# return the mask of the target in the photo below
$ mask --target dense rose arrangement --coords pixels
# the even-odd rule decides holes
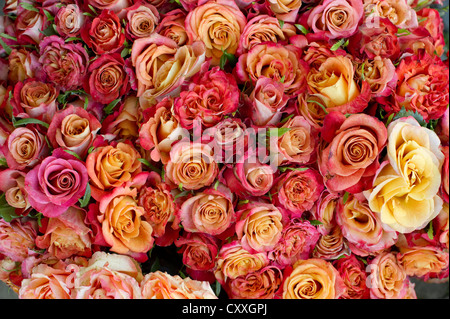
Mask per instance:
[[[85,0],[7,0],[0,21],[0,276],[21,298],[83,299],[87,298],[164,299],[178,298],[305,299],[416,299],[412,277],[431,282],[445,282],[449,275],[449,61],[439,9],[430,8],[434,1],[386,0]]]

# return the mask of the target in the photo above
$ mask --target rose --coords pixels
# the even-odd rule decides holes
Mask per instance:
[[[90,64],[88,71],[89,75],[83,85],[86,92],[91,96],[93,100],[104,104],[108,104],[118,98],[126,94],[130,88],[129,81],[129,77],[125,68],[125,63],[122,57],[118,54],[112,53],[114,54],[104,54]]]
[[[141,293],[139,283],[143,279],[142,271],[138,263],[131,257],[124,255],[101,252],[96,252],[89,261],[89,264],[78,271],[74,284],[75,287],[73,299],[141,299]]]
[[[323,34],[319,34],[315,35],[311,33],[306,34],[307,45],[302,45],[304,51],[303,56],[304,61],[312,68],[317,69],[330,57],[343,56],[347,56],[347,51],[341,48],[335,50],[331,50],[331,46],[330,42]]]
[[[142,164],[137,160],[141,156],[133,146],[122,142],[120,142],[115,145],[102,146],[95,149],[86,157],[86,167],[88,172],[90,185],[92,193],[92,197],[99,201],[103,194],[123,185],[125,183],[131,180],[142,171]]]
[[[30,52],[25,49],[21,48],[19,49],[12,49],[11,53],[9,56],[8,79],[13,84],[18,82],[22,82],[28,78],[33,78],[37,70],[39,64],[38,62],[39,58],[34,51]]]
[[[338,272],[331,263],[321,259],[313,258],[312,259],[300,260],[294,264],[292,273],[288,276],[284,282],[283,289],[283,299],[339,299],[345,292],[346,288],[344,283]]]
[[[283,225],[283,215],[274,205],[257,202],[252,202],[243,205],[236,213],[236,234],[242,245],[242,247],[250,252],[266,252],[272,250],[278,242],[282,235]]]
[[[282,114],[281,110],[285,107],[288,101],[289,97],[288,95],[284,94],[285,87],[282,83],[274,79],[261,76],[256,82],[255,87],[249,97],[251,105],[248,111],[250,113],[249,117],[255,125],[260,126],[272,125],[276,124],[280,121]]]
[[[359,260],[352,253],[352,255],[341,258],[333,262],[334,267],[337,269],[347,288],[346,292],[339,298],[344,299],[369,299],[369,290],[366,286],[366,280],[367,276],[365,272],[365,267],[363,262]]]
[[[199,143],[192,143],[184,141],[180,141],[173,146],[170,152],[170,158],[165,168],[165,177],[177,186],[181,186],[185,189],[192,190],[196,190],[212,184],[216,178],[219,171],[218,166],[214,159],[213,150],[207,145]]]
[[[32,220],[25,221],[17,218],[7,222],[2,218],[0,221],[0,253],[10,258],[14,261],[23,262],[28,256],[33,255],[32,251],[35,247],[35,241],[37,234],[37,223]]]
[[[9,257],[2,256],[0,259],[0,280],[3,282],[16,293],[18,294],[20,288],[22,283],[23,278],[18,268],[19,263],[12,261]]]
[[[319,221],[322,223],[317,228],[319,232],[323,235],[328,234],[333,228],[337,224],[334,217],[338,199],[339,197],[338,193],[330,192],[326,189],[324,189],[319,198],[317,202],[316,207],[312,212],[314,219]]]
[[[94,7],[98,9],[103,10],[107,9],[112,11],[118,14],[121,10],[126,8],[130,6],[130,1],[128,0],[88,0],[87,2]]]
[[[238,107],[239,99],[239,89],[233,76],[219,69],[219,67],[213,67],[212,69],[205,72],[198,73],[192,77],[189,84],[181,92],[179,98],[176,98],[174,104],[174,111],[182,127],[188,129],[192,129],[194,120],[200,120],[204,127],[212,127],[221,121],[224,117],[236,111]]]
[[[387,136],[387,130],[383,123],[377,119],[367,114],[353,114],[347,118],[339,112],[330,112],[325,118],[322,130],[322,138],[329,143],[324,143],[323,149],[319,154],[318,159],[319,169],[324,179],[324,183],[329,190],[336,192],[346,190],[353,193],[360,192],[372,185],[367,185],[375,174],[379,166],[378,158],[380,153],[386,144]]]
[[[80,43],[65,43],[63,39],[57,36],[53,35],[43,39],[40,44],[40,56],[39,61],[42,65],[42,68],[48,80],[64,91],[70,90],[74,90],[80,87],[86,74],[89,62],[89,57],[86,51]]]
[[[186,231],[193,232],[201,232],[213,235],[219,235],[229,228],[231,224],[235,221],[235,215],[233,205],[233,196],[229,189],[228,189],[222,185],[216,189],[212,188],[207,189],[185,200],[176,214],[180,220],[183,227]]]
[[[70,105],[62,111],[57,111],[50,123],[47,133],[48,140],[54,148],[60,147],[72,151],[82,158],[86,156],[89,148],[96,136],[98,131],[101,127],[101,123],[97,119],[97,118],[82,108]]]
[[[407,276],[405,270],[397,260],[393,252],[382,252],[375,257],[369,264],[370,269],[366,284],[369,289],[370,287],[370,299],[401,299],[406,295],[408,284]]]
[[[262,269],[270,263],[265,253],[258,253],[252,254],[243,248],[239,241],[235,240],[227,244],[222,245],[216,258],[216,267],[214,271],[215,276],[219,283],[223,285],[230,280],[235,279],[240,276],[244,276],[248,274]]]
[[[89,178],[87,170],[83,163],[67,153],[60,148],[53,150],[52,155],[47,157],[39,164],[26,174],[25,181],[25,189],[29,195],[28,200],[32,207],[47,217],[56,217],[65,212],[68,208],[76,203],[85,193],[87,183]]]
[[[111,192],[105,195],[100,199],[98,220],[102,225],[102,232],[106,242],[111,246],[111,251],[121,254],[138,254],[147,253],[153,246],[154,240],[152,236],[153,232],[152,226],[141,217],[145,214],[143,207],[138,206],[137,197],[137,189],[128,187],[117,187]]]
[[[150,4],[137,2],[136,4],[125,9],[128,22],[126,26],[126,30],[127,36],[133,40],[139,38],[150,36],[153,32],[158,24],[160,17],[158,10],[154,6]]]
[[[39,44],[42,40],[44,38],[44,34],[39,31],[46,29],[48,25],[48,20],[42,11],[36,10],[30,10],[23,8],[21,5],[18,9],[15,24],[16,31],[18,43],[23,44]]]
[[[414,28],[418,26],[417,14],[413,8],[407,4],[406,0],[396,1],[398,0],[364,0],[365,21],[375,22],[382,18],[387,18],[394,24],[399,28],[409,29]]]
[[[280,42],[283,43],[288,41],[288,39],[296,34],[295,27],[284,19],[280,19],[285,22],[282,28],[280,25],[277,18],[262,14],[261,14],[248,21],[243,30],[239,41],[239,45],[236,54],[238,56],[250,50],[254,46],[263,42],[270,41],[276,43]]]
[[[1,147],[1,149],[4,155],[9,168],[21,170],[27,167],[32,168],[47,155],[48,148],[43,135],[36,129],[34,125],[28,125],[25,127],[19,127],[13,130],[5,142]]]
[[[227,292],[230,299],[274,299],[278,294],[282,286],[283,276],[281,270],[274,266],[269,265],[259,270],[238,277],[230,281],[230,282],[227,286]]]
[[[226,167],[223,171],[222,175],[218,178],[235,194],[241,198],[246,198],[249,196],[261,196],[267,193],[273,185],[274,179],[274,174],[273,170],[269,165],[261,163],[257,158],[249,154],[245,154],[243,159],[241,159],[231,167]]]
[[[300,59],[301,53],[299,48],[293,45],[288,45],[284,46],[279,43],[266,42],[254,46],[251,50],[239,56],[238,62],[236,66],[236,74],[238,79],[243,82],[248,81],[255,82],[262,76],[269,78],[282,83],[284,87],[284,92],[289,95],[294,95],[299,93],[306,88],[305,76],[308,72],[308,66],[304,61]]]
[[[343,201],[339,201],[336,211],[336,218],[337,224],[341,227],[343,236],[348,240],[349,246],[353,253],[362,256],[372,253],[376,253],[381,251],[394,245],[397,240],[397,233],[393,231],[384,230],[380,218],[373,212],[370,209],[367,201],[359,201],[354,195],[350,195],[344,205]]]
[[[430,34],[428,30],[423,27],[417,27],[411,32],[406,35],[399,38],[400,50],[403,52],[407,52],[416,55],[421,51],[425,51],[428,55],[436,55],[435,41]]]
[[[296,163],[301,165],[311,163],[315,158],[318,142],[318,135],[314,128],[313,129],[303,116],[294,116],[286,121],[281,128],[290,129],[280,137],[278,137],[276,151],[279,152],[278,159],[278,165],[286,165],[292,163]]]
[[[167,223],[173,221],[175,212],[177,208],[174,202],[174,199],[171,193],[171,187],[162,181],[160,176],[154,172],[150,172],[146,184],[139,189],[138,201],[138,205],[144,208],[143,218],[153,227],[153,236],[160,237],[164,235]]]
[[[438,215],[434,220],[433,218],[433,229],[435,233],[436,238],[440,246],[448,250],[449,248],[449,205],[448,203],[444,203],[442,209]]]
[[[361,26],[356,34],[349,38],[349,44],[347,47],[349,52],[356,57],[362,58],[366,57],[372,59],[379,55],[382,58],[387,58],[392,59],[392,61],[396,60],[400,54],[400,48],[399,39],[397,35],[398,29],[388,18],[381,18],[376,25],[366,23]]]
[[[448,250],[447,252],[429,243],[422,239],[415,241],[408,238],[404,235],[401,235],[399,240],[396,245],[400,251],[397,255],[397,259],[404,269],[405,269],[406,275],[418,277],[427,282],[431,278],[442,278],[448,277],[449,259]]]
[[[333,260],[339,258],[346,255],[350,255],[351,253],[346,240],[343,236],[340,227],[335,224],[332,229],[321,235],[319,239],[316,244],[315,248],[312,254],[313,258],[319,258],[325,260]]]
[[[429,32],[433,39],[434,45],[436,51],[436,55],[441,56],[444,52],[445,41],[444,38],[444,23],[440,15],[438,10],[430,8],[424,8],[419,11],[417,11],[417,15],[419,19],[419,26],[424,28]]]
[[[382,58],[377,56],[372,60],[366,59],[356,70],[356,74],[361,78],[362,78],[369,83],[372,93],[371,92],[372,97],[380,97],[389,96],[395,88],[397,81],[397,76],[395,67],[392,62],[390,58]]]
[[[43,235],[36,237],[36,246],[41,249],[45,249],[53,256],[62,260],[74,256],[81,256],[90,257],[92,254],[91,248],[92,240],[92,231],[84,222],[86,215],[85,211],[75,207],[69,207],[65,212],[57,217],[48,219],[48,222],[43,231]]]
[[[15,208],[16,215],[26,215],[27,211],[30,206],[27,198],[28,196],[27,192],[25,191],[24,184],[26,173],[18,170],[12,169],[5,169],[0,172],[0,191],[4,193],[4,198],[9,205]]]
[[[166,98],[148,111],[149,119],[141,125],[139,132],[139,143],[145,150],[149,150],[152,160],[156,162],[160,161],[166,165],[170,158],[169,154],[173,143],[178,140],[188,137],[188,133],[181,126],[172,111],[172,107],[173,103],[170,99]]]
[[[283,21],[292,23],[296,22],[297,15],[300,8],[302,4],[302,0],[267,0],[266,2],[269,6],[271,11],[275,14],[276,18]]]
[[[167,12],[156,28],[155,32],[163,36],[167,37],[176,42],[178,46],[186,45],[188,38],[185,28],[185,19],[187,14],[180,9],[175,9]]]
[[[66,38],[75,37],[79,35],[81,29],[85,22],[85,18],[77,4],[69,4],[66,6],[62,6],[58,11],[54,19],[57,32],[61,35]]]
[[[56,99],[58,95],[56,88],[51,84],[44,83],[35,79],[30,78],[22,82],[17,83],[14,88],[14,99],[11,100],[13,108],[13,114],[15,117],[28,118],[34,118],[49,123],[53,117],[57,109]]]
[[[208,282],[192,280],[188,276],[184,279],[177,275],[172,276],[165,272],[158,271],[147,273],[141,283],[142,298],[145,299],[217,299]]]
[[[204,233],[197,233],[185,232],[182,236],[178,237],[175,243],[176,247],[179,247],[178,253],[182,255],[183,264],[193,270],[200,271],[205,271],[212,270],[215,265],[215,261],[219,248],[219,240],[214,236]]]
[[[363,81],[360,89],[354,80],[355,71],[352,62],[349,57],[341,56],[327,58],[318,69],[312,68],[307,76],[307,83],[311,94],[320,94],[322,99],[325,103],[325,108],[329,111],[339,111],[345,114],[348,113],[352,114],[361,112],[367,107],[370,97],[370,86],[367,82]]]
[[[324,32],[325,36],[330,39],[341,38],[346,38],[354,34],[357,30],[360,21],[363,16],[363,4],[361,0],[340,0],[336,1],[326,0],[324,2],[314,7],[309,13],[307,24],[315,33]]]
[[[107,53],[114,53],[119,51],[122,49],[125,39],[125,35],[121,32],[122,28],[119,17],[112,11],[106,9],[101,11],[100,15],[91,20],[88,20],[81,29],[81,37],[88,47],[92,49],[96,54],[101,55]]]
[[[311,95],[306,92],[298,95],[297,98],[297,110],[299,115],[303,116],[308,123],[316,130],[320,130],[323,125],[323,120],[326,114],[325,103],[324,97],[319,94],[315,94]]]
[[[179,47],[175,41],[155,33],[148,37],[137,39],[133,42],[131,57],[132,64],[135,68],[136,72],[136,78],[138,83],[137,96],[142,98],[140,100],[141,105],[150,106],[155,104],[166,96],[175,96],[180,92],[182,83],[200,70],[201,66],[205,61],[205,46],[200,42],[195,42],[190,45],[186,45]]]
[[[442,180],[440,190],[440,194],[443,200],[447,203],[449,202],[449,164],[449,146],[442,146],[441,149],[445,157],[442,167],[441,176],[442,176]]]
[[[374,212],[380,213],[382,223],[401,233],[408,233],[423,228],[440,212],[443,201],[437,194],[441,183],[440,171],[445,157],[439,149],[440,141],[435,132],[421,126],[415,119],[409,117],[399,119],[391,123],[388,128],[387,161],[383,163],[374,178],[372,189],[365,191],[364,194],[368,200],[370,209]]]
[[[449,102],[448,87],[445,83],[449,81],[448,67],[442,62],[438,56],[433,56],[421,51],[418,55],[413,55],[401,60],[400,64],[397,68],[398,83],[397,87],[392,96],[392,103],[385,106],[386,111],[398,113],[403,106],[407,110],[416,111],[421,114],[424,120],[437,119],[443,116]]]
[[[307,221],[303,221],[297,218],[290,221],[282,230],[280,238],[272,250],[268,252],[268,258],[276,264],[283,268],[290,265],[294,264],[297,260],[309,258],[318,240],[320,235],[316,228]]]
[[[210,0],[198,6],[188,13],[185,24],[188,37],[191,44],[196,41],[202,41],[206,47],[206,56],[211,58],[211,64],[217,67],[224,51],[230,54],[235,54],[238,46],[240,36],[247,22],[246,18],[236,5],[234,1],[224,0]]]
[[[280,175],[271,191],[273,202],[288,210],[291,217],[300,217],[305,211],[310,210],[318,199],[324,187],[322,180],[322,176],[315,170],[311,168],[304,170],[291,170]]]
[[[76,275],[79,270],[79,266],[73,263],[66,262],[62,260],[59,260],[52,264],[41,263],[33,267],[30,278],[27,278],[22,281],[18,295],[20,299],[71,299],[74,289],[74,280]]]
[[[141,110],[138,98],[133,94],[128,94],[124,99],[119,105],[120,105],[119,109],[105,118],[102,123],[102,128],[101,132],[106,135],[109,134],[113,134],[116,139],[128,140],[135,141],[139,134],[139,125],[142,118],[142,110]]]

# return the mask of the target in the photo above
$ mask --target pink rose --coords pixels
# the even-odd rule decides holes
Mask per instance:
[[[89,57],[86,51],[80,43],[65,43],[63,39],[57,36],[53,35],[42,40],[40,44],[40,56],[39,61],[42,65],[43,70],[48,80],[64,91],[69,90],[74,90],[80,87],[82,84],[88,68],[89,61]]]
[[[66,38],[72,37],[76,37],[78,36],[85,21],[85,17],[80,9],[77,4],[69,4],[66,6],[62,6],[58,11],[55,17],[55,23],[56,29],[58,33]]]
[[[330,0],[326,0],[314,7],[309,13],[307,22],[310,28],[316,33],[324,32],[329,39],[346,38],[354,34],[357,30],[359,23],[363,16],[364,10],[362,0],[340,0],[336,1]]]
[[[299,9],[302,5],[302,0],[266,0],[266,3],[277,19],[292,23],[296,22]]]
[[[172,40],[176,42],[180,47],[188,42],[188,38],[185,27],[185,20],[187,14],[180,9],[176,9],[166,13],[156,28],[155,32]]]
[[[39,31],[44,30],[49,24],[48,20],[42,10],[28,10],[19,5],[17,13],[17,17],[15,21],[16,32],[18,43],[23,44],[38,44],[44,39],[44,34]]]
[[[71,206],[75,204],[85,193],[86,187],[89,177],[84,163],[80,161],[60,148],[54,150],[51,156],[46,157],[43,161],[27,173],[25,180],[25,189],[29,195],[28,198],[31,206],[47,217],[57,217],[66,211]]]
[[[365,22],[375,23],[381,18],[387,18],[394,24],[399,28],[412,29],[418,27],[418,21],[416,11],[408,4],[407,0],[363,0],[364,4]]]
[[[334,267],[337,269],[347,288],[346,292],[339,298],[344,299],[369,299],[369,290],[366,286],[366,281],[367,275],[366,275],[364,263],[356,258],[355,255],[350,255],[339,259],[333,262]]]
[[[126,26],[126,33],[127,37],[133,40],[139,38],[150,36],[155,30],[159,22],[160,16],[159,12],[153,5],[145,3],[137,2],[132,6],[125,8],[128,22]]]
[[[10,258],[14,261],[22,262],[29,256],[35,254],[32,249],[35,249],[35,241],[37,234],[37,222],[30,220],[26,221],[16,218],[7,223],[3,218],[0,221],[0,253]]]
[[[449,146],[442,146],[441,149],[445,156],[444,162],[442,166],[442,174],[441,172],[442,180],[440,190],[441,197],[442,197],[445,202],[449,203],[449,164]]]
[[[417,12],[419,20],[419,26],[425,28],[430,34],[433,39],[433,41],[437,56],[441,56],[444,52],[445,41],[444,38],[444,22],[440,15],[439,11],[435,9],[429,8],[424,8]]]
[[[273,249],[268,254],[268,258],[276,264],[283,268],[290,265],[293,265],[297,260],[310,258],[313,250],[318,240],[320,235],[316,228],[309,222],[298,218],[294,218],[283,228],[280,239]]]
[[[392,93],[396,86],[398,78],[396,73],[396,69],[390,58],[382,58],[379,56],[375,56],[372,60],[366,59],[362,62],[356,70],[356,74],[361,78],[364,78],[365,81],[369,83],[372,92],[371,93],[372,97],[383,97],[388,96]]]
[[[130,87],[129,76],[125,66],[125,62],[121,56],[117,53],[111,54],[104,54],[91,63],[88,70],[89,75],[86,79],[84,86],[86,92],[91,95],[92,99],[103,104],[108,104],[114,100],[123,96],[129,91]]]
[[[291,170],[280,175],[271,190],[273,202],[289,211],[290,217],[300,217],[306,211],[310,210],[318,199],[324,187],[322,180],[322,176],[315,170],[311,168],[304,170]]]
[[[81,107],[77,107],[70,105],[62,110],[57,112],[51,121],[47,133],[47,137],[53,148],[61,147],[61,148],[70,150],[80,156],[80,158],[85,158],[89,148],[92,144],[101,126],[101,124],[94,115],[89,113]]]
[[[328,234],[336,225],[335,216],[335,212],[339,195],[338,193],[330,192],[326,189],[324,189],[320,196],[315,208],[312,212],[314,219],[320,221],[322,224],[317,226],[318,231],[323,235]]]
[[[0,172],[0,191],[4,193],[5,199],[8,204],[9,205],[15,208],[15,215],[27,215],[30,207],[28,200],[28,195],[25,189],[24,184],[26,173],[18,170],[12,169],[5,169]]]
[[[33,78],[38,73],[40,68],[38,55],[33,51],[28,51],[22,48],[14,48],[9,56],[8,81],[11,81],[11,84],[15,84],[18,82],[22,82],[28,78]]]

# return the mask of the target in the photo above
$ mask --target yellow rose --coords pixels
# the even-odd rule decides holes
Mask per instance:
[[[388,128],[387,161],[383,164],[374,181],[372,189],[364,192],[372,211],[380,213],[382,223],[401,233],[408,233],[425,227],[433,218],[437,216],[442,208],[443,201],[438,195],[439,188],[441,183],[441,168],[445,157],[439,149],[440,141],[436,134],[432,131],[419,125],[415,119],[408,117],[392,122]]]

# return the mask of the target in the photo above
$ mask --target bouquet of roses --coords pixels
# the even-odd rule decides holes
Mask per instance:
[[[439,9],[440,1],[394,0],[6,0],[0,22],[0,278],[23,298],[167,298],[312,299],[393,299],[416,298],[412,277],[431,282],[447,281],[449,274],[449,61]],[[163,251],[182,265],[175,270],[162,260]]]

